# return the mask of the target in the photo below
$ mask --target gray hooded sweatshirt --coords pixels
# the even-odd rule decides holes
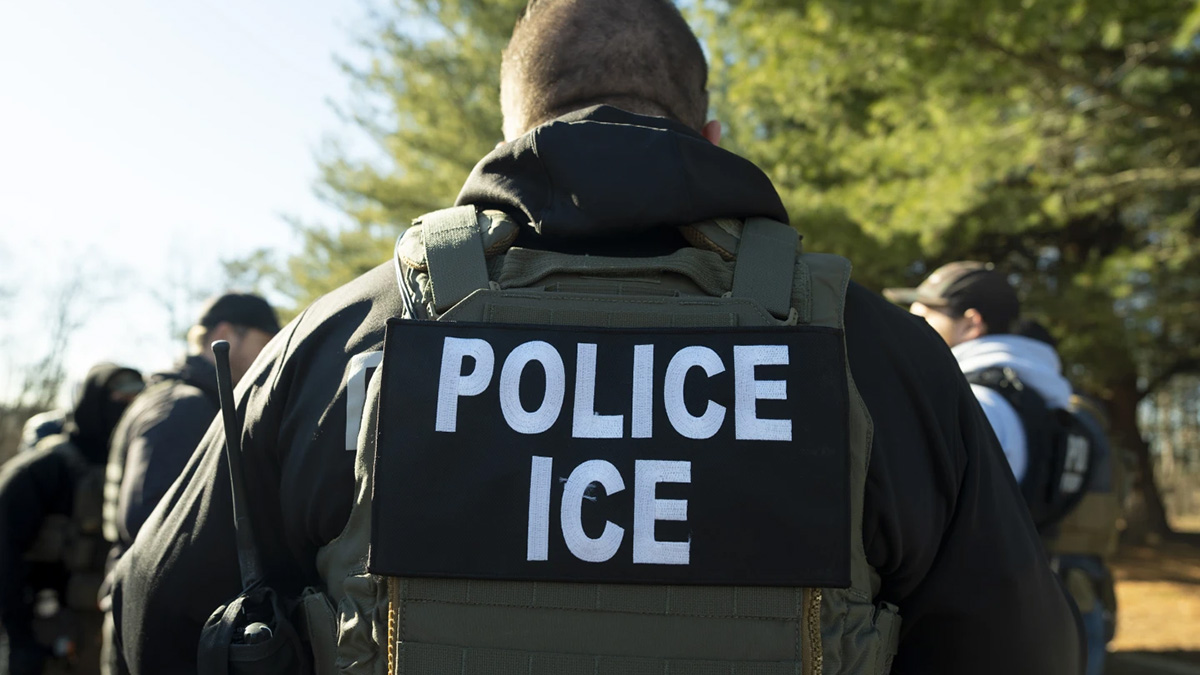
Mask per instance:
[[[1061,362],[1054,348],[1040,341],[1020,336],[1007,334],[988,336],[962,343],[951,349],[964,374],[969,374],[993,368],[1010,367],[1022,382],[1040,394],[1050,408],[1068,409],[1072,391],[1071,386],[1061,373]],[[996,391],[987,387],[973,384],[972,388],[993,428],[1018,482],[1024,478],[1028,462],[1028,453],[1025,432],[1016,410]]]

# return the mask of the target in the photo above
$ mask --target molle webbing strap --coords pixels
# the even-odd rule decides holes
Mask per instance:
[[[773,315],[781,319],[787,318],[791,308],[791,299],[799,233],[790,226],[764,218],[751,218],[745,222],[737,252],[732,291],[733,297],[749,298],[758,302]]]
[[[489,287],[489,280],[477,213],[472,205],[441,210],[427,215],[421,218],[431,288],[435,309],[439,314],[449,309],[475,291]]]
[[[559,675],[698,673],[721,675],[794,675],[800,663],[813,660],[812,641],[818,628],[820,599],[817,591],[794,588],[670,587],[442,579],[394,579],[389,579],[389,595],[395,616],[392,639],[397,674],[446,673],[469,675],[476,673],[539,673]]]
[[[693,248],[684,248],[665,256],[645,258],[608,258],[515,248],[507,252],[498,280],[502,289],[531,287],[552,274],[569,274],[593,278],[654,278],[665,273],[680,275],[690,280],[711,297],[719,297],[732,286],[733,265],[722,260],[718,254]],[[608,293],[620,293],[614,284],[611,289],[597,291]]]
[[[402,652],[403,662],[394,672],[400,675],[422,675],[432,673],[443,675],[485,675],[515,673],[523,675],[660,675],[679,672],[694,675],[795,675],[801,671],[795,663],[785,662],[746,663],[692,659],[648,659],[622,656],[562,654],[550,652],[525,652],[416,643],[405,643],[397,649]]]

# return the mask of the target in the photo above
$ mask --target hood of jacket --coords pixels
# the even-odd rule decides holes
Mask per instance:
[[[788,214],[768,177],[750,161],[714,145],[692,129],[668,119],[634,114],[608,106],[596,106],[565,115],[497,148],[476,165],[455,203],[502,210],[528,223],[534,231],[548,239],[606,238],[690,224],[710,219],[761,216],[788,223]]]
[[[219,406],[219,396],[216,377],[216,366],[202,355],[192,354],[179,361],[173,370],[152,374],[147,383],[148,387],[163,382],[171,381],[184,383],[201,390],[207,398],[211,400],[215,406]]]
[[[1001,335],[987,336],[962,343],[951,349],[964,373],[973,373],[992,368],[1010,367],[1024,383],[1030,386],[1042,396],[1050,408],[1069,408],[1072,385],[1061,375],[1061,362],[1054,348],[1043,342],[1019,335]]]
[[[128,398],[117,400],[113,394],[117,387],[140,387],[142,380],[141,374],[135,370],[109,363],[102,363],[91,368],[79,390],[73,407],[64,426],[64,432],[90,462],[103,463],[107,457],[109,439],[128,403]]]

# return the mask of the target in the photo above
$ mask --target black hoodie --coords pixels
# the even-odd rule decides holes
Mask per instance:
[[[64,425],[64,433],[91,463],[104,463],[107,458],[109,440],[128,404],[128,399],[119,400],[112,397],[113,385],[119,380],[135,380],[140,384],[143,380],[137,371],[108,363],[95,365],[88,373],[77,394],[76,399]]]
[[[852,373],[875,423],[863,520],[867,557],[883,578],[881,598],[899,605],[903,620],[895,673],[1061,675],[1080,671],[1081,650],[1073,613],[1052,574],[994,435],[947,347],[924,322],[852,283],[845,308],[847,353]],[[401,302],[390,261],[314,303],[267,346],[237,390],[247,485],[261,548],[273,585],[288,594],[320,583],[315,554],[345,528],[353,497],[354,445],[368,368],[377,364],[386,319],[400,314]],[[500,148],[482,160],[464,186],[458,203],[500,208],[528,223],[521,245],[634,253],[678,243],[671,225],[721,216],[765,215],[785,219],[778,195],[760,170],[676,124],[604,107],[571,114]],[[194,673],[197,637],[211,611],[240,591],[228,481],[219,425],[214,425],[174,486],[117,568],[114,610],[123,651],[133,673]]]
[[[113,386],[136,388],[141,382],[141,375],[135,370],[104,363],[91,368],[80,388],[73,408],[68,416],[63,435],[45,438],[35,450],[18,455],[0,469],[0,621],[8,635],[10,646],[10,661],[25,658],[37,658],[38,649],[34,643],[31,629],[32,609],[29,590],[31,566],[23,559],[39,532],[47,515],[69,515],[73,512],[75,497],[75,481],[78,476],[66,454],[57,447],[70,442],[90,464],[101,465],[105,462],[108,440],[128,401],[113,398]],[[65,569],[40,570],[39,584],[61,590],[66,578]]]
[[[120,544],[121,550],[131,544],[142,524],[181,472],[219,410],[215,366],[201,355],[192,355],[180,362],[174,369],[152,375],[146,390],[129,406],[112,438],[106,489],[105,522],[106,536]]]

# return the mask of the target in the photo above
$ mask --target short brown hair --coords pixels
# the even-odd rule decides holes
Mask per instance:
[[[516,24],[510,43],[504,52],[501,70],[501,100],[506,138],[511,139],[544,122],[571,111],[598,104],[609,104],[634,112],[669,117],[700,131],[708,114],[707,61],[696,37],[671,0],[531,0]]]

